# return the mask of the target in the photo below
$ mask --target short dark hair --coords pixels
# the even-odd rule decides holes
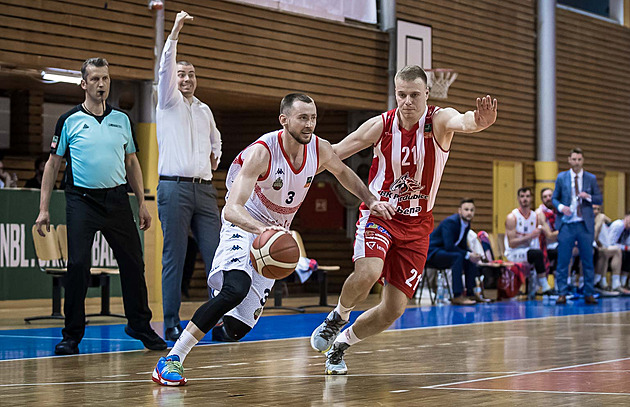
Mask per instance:
[[[193,66],[194,68],[193,64],[185,60],[180,60],[179,62],[178,60],[176,64],[178,65]]]
[[[421,78],[424,84],[426,85],[428,84],[427,79],[427,75],[425,71],[420,66],[416,65],[409,65],[404,67],[396,73],[394,80],[398,80],[399,79],[406,82],[414,82],[417,78]]]
[[[517,192],[517,196],[520,196],[521,193],[526,192],[530,192],[531,195],[532,193],[532,189],[529,187],[520,187]]]
[[[280,106],[280,114],[287,114],[292,107],[295,101],[300,101],[309,104],[315,101],[309,96],[305,94],[301,93],[292,93],[285,96],[282,100]]]
[[[547,187],[546,187],[542,189],[540,193],[541,198],[545,191],[549,190],[553,190],[551,188]]]
[[[108,61],[104,58],[98,57],[93,57],[95,58],[90,58],[84,61],[82,65],[81,70],[82,77],[85,81],[87,78],[87,67],[89,66],[102,67],[109,67],[109,65]]]
[[[464,197],[460,202],[459,207],[461,207],[466,203],[472,203],[474,206],[474,199],[472,198]]]
[[[579,147],[573,147],[575,148],[571,149],[569,156],[573,154],[574,153],[579,154],[583,156],[584,156],[583,150]]]

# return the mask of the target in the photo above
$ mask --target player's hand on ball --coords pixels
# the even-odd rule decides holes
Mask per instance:
[[[388,220],[392,219],[392,217],[396,212],[394,207],[390,203],[381,201],[374,201],[370,206],[370,211],[373,215],[381,217]]]

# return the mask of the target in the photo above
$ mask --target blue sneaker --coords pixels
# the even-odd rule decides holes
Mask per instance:
[[[325,366],[326,367],[325,372],[328,375],[343,375],[347,374],[348,369],[346,364],[343,359],[344,353],[350,346],[346,343],[335,342],[327,354],[327,360]]]
[[[152,375],[152,380],[157,383],[164,386],[181,386],[187,384],[187,379],[183,376],[184,370],[180,360],[179,356],[175,355],[165,357],[161,357],[158,361]]]

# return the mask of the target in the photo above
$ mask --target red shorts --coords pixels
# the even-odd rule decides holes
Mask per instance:
[[[369,211],[362,209],[360,218],[357,224],[357,230],[355,238],[353,261],[365,257],[377,257],[385,260],[380,280],[381,284],[387,283],[395,286],[411,299],[417,287],[426,262],[429,243],[429,237],[434,225],[432,213],[415,217],[398,215],[391,220],[387,220],[377,217],[371,216]]]

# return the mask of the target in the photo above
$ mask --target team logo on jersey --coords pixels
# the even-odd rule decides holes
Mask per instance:
[[[242,246],[237,245],[233,245],[231,249],[229,250],[234,251],[243,249],[240,247]]]
[[[428,134],[428,135],[425,133],[432,133],[432,124],[430,123],[426,123],[424,127],[424,128],[425,137],[431,137],[431,134]]]
[[[283,176],[284,172],[282,168],[278,168],[276,172],[276,175],[282,174]]]
[[[283,181],[282,178],[278,177],[274,182],[272,185],[273,189],[277,191],[281,189],[283,185]]]
[[[309,176],[306,181],[305,186],[304,184],[304,188],[308,188],[311,185],[313,177],[311,176]]]
[[[390,187],[390,191],[397,191],[401,195],[405,195],[410,194],[414,192],[419,192],[426,188],[413,178],[409,176],[409,173],[407,172],[392,183]]]
[[[233,263],[240,261],[239,260],[238,258],[237,258],[233,258],[229,261]]]
[[[83,129],[89,129],[89,126],[86,124],[84,124]]]
[[[243,237],[243,236],[237,233],[236,233],[232,235],[230,239],[238,239]]]
[[[53,136],[51,143],[51,148],[54,149],[58,146],[57,145],[59,138],[56,134],[55,136]]]

